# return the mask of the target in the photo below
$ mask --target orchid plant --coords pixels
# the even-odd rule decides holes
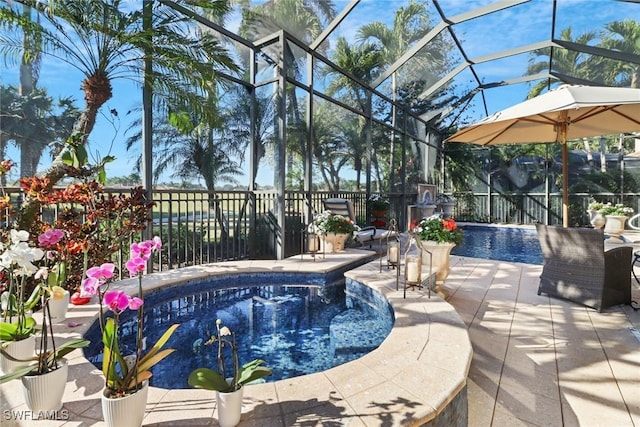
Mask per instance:
[[[131,256],[126,265],[131,277],[138,277],[138,296],[130,296],[121,290],[109,290],[109,284],[114,276],[115,265],[108,263],[89,268],[86,273],[87,278],[82,281],[81,297],[89,297],[97,294],[100,302],[100,323],[104,348],[102,366],[107,392],[107,397],[115,398],[120,397],[133,393],[141,388],[144,382],[153,376],[150,369],[156,364],[174,351],[174,349],[161,350],[179,325],[175,324],[170,327],[144,356],[144,343],[143,331],[144,305],[142,287],[142,277],[146,270],[147,263],[152,253],[161,250],[162,244],[159,236],[154,239],[131,244]],[[121,316],[127,310],[137,310],[136,331],[136,354],[123,356],[120,351],[119,338],[119,328]],[[103,306],[112,312],[113,316],[105,318],[103,311]]]
[[[16,322],[0,322],[0,340],[16,340],[26,334],[32,334],[35,330],[36,322],[34,318],[26,316],[26,310],[32,310],[39,301],[42,306],[42,323],[39,349],[34,357],[24,360],[16,359],[0,345],[0,353],[6,358],[15,362],[28,362],[27,366],[22,366],[0,377],[0,384],[27,375],[40,375],[56,369],[60,366],[60,360],[74,349],[88,346],[89,341],[79,338],[68,340],[60,346],[56,346],[53,332],[51,315],[49,309],[49,300],[60,296],[61,287],[50,283],[59,283],[60,275],[60,263],[55,261],[61,255],[52,249],[63,239],[64,231],[57,229],[49,229],[38,237],[38,242],[47,252],[39,248],[29,246],[29,233],[23,230],[19,231],[11,230],[10,234],[12,243],[0,257],[2,266],[10,272],[9,290],[3,294],[3,309],[5,313],[16,313]],[[40,281],[27,301],[23,300],[26,277],[32,277]],[[19,276],[18,292],[14,294],[11,286],[14,276]],[[34,263],[44,259],[45,263],[38,268]],[[53,262],[53,267],[48,266],[48,262]],[[57,266],[57,272],[52,270]],[[53,278],[53,282],[48,281]]]
[[[217,371],[207,368],[199,368],[191,372],[187,382],[194,387],[221,392],[228,393],[239,390],[243,385],[263,378],[272,374],[272,370],[268,367],[262,366],[265,362],[259,359],[255,359],[241,366],[239,364],[237,348],[235,341],[235,334],[231,332],[227,326],[222,326],[222,319],[217,319],[216,324],[217,334],[211,337],[205,343],[205,345],[211,345],[217,343]],[[232,368],[231,377],[227,377],[227,373],[225,359],[225,348],[227,347],[231,350],[232,364]]]
[[[4,250],[0,256],[0,266],[8,279],[8,289],[0,295],[0,306],[2,310],[2,320],[0,324],[0,341],[18,341],[33,335],[36,330],[36,320],[26,315],[37,305],[39,298],[39,289],[35,288],[28,298],[25,298],[27,279],[38,272],[38,267],[33,263],[40,261],[44,256],[45,252],[41,249],[29,245],[29,232],[22,230],[15,230],[11,229],[9,235],[10,241],[8,245],[0,244]]]

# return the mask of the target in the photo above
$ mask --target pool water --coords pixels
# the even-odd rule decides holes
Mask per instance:
[[[453,248],[452,254],[460,256],[526,263],[531,264],[543,264],[543,259],[537,235],[535,229],[528,229],[504,227],[474,226],[462,225],[464,239],[462,243]]]
[[[274,381],[322,371],[358,358],[377,348],[389,333],[393,324],[392,311],[388,305],[382,308],[345,291],[344,279],[336,283],[322,284],[304,282],[290,283],[295,277],[270,273],[270,275],[234,275],[235,287],[229,287],[229,278],[206,283],[184,284],[145,295],[145,336],[149,345],[153,344],[169,326],[175,323],[180,324],[165,347],[177,350],[152,369],[151,385],[170,389],[191,388],[186,381],[189,375],[195,368],[206,367],[217,370],[217,345],[205,345],[206,341],[216,333],[216,322],[218,318],[235,333],[241,364],[257,358],[264,360],[273,373],[266,381]],[[102,357],[98,326],[96,323],[86,335],[92,344],[85,350],[85,355],[96,367],[101,367]],[[135,346],[135,317],[122,323],[122,354],[133,353]],[[284,281],[284,285],[263,285]]]

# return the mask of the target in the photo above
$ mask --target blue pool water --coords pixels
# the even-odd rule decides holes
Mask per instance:
[[[181,324],[165,347],[177,350],[153,368],[152,385],[169,389],[190,388],[187,379],[191,371],[202,366],[216,370],[217,346],[204,344],[216,331],[215,324],[217,317],[236,334],[240,364],[258,358],[263,359],[274,374],[265,380],[272,381],[322,371],[360,357],[377,348],[389,333],[393,324],[393,314],[388,304],[380,297],[372,297],[365,287],[356,283],[350,283],[347,293],[344,279],[327,283],[324,274],[252,273],[212,278],[205,282],[189,282],[161,289],[145,296],[145,336],[149,345],[153,344],[170,325],[177,323]],[[101,367],[102,357],[98,325],[94,324],[87,335],[91,342],[84,355],[97,367]],[[122,354],[134,353],[135,317],[123,323]]]
[[[503,227],[475,226],[461,226],[464,232],[464,239],[462,243],[454,248],[451,253],[454,255],[534,264],[543,264],[543,259],[537,235],[535,229],[527,229]]]

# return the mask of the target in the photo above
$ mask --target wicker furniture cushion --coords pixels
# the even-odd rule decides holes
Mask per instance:
[[[557,226],[547,226],[539,224],[536,227],[544,261],[538,293],[545,293],[553,297],[563,298],[601,311],[606,308],[614,305],[631,303],[631,283],[632,247],[623,246],[604,251],[604,232],[600,229],[578,228],[565,228]]]

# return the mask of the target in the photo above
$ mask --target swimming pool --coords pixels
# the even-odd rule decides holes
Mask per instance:
[[[451,253],[454,255],[497,260],[519,262],[531,264],[543,264],[543,259],[537,235],[535,229],[509,227],[462,225],[460,226],[464,231],[464,239],[462,243],[454,248]]]
[[[235,333],[241,363],[257,358],[263,359],[274,374],[265,380],[272,381],[322,371],[358,358],[377,348],[390,332],[394,321],[392,310],[382,298],[370,298],[353,283],[346,292],[344,279],[317,274],[283,273],[244,273],[231,276],[219,276],[162,288],[145,295],[145,339],[153,344],[170,324],[181,323],[165,347],[177,349],[174,353],[154,367],[150,385],[170,389],[191,388],[186,381],[192,370],[199,367],[216,368],[216,348],[204,344],[216,329],[215,324],[217,317]],[[85,336],[93,342],[85,351],[85,357],[99,368],[102,361],[99,328],[96,323]],[[134,327],[135,317],[123,321],[121,329],[125,334],[122,340],[123,353],[133,352],[135,346]]]

